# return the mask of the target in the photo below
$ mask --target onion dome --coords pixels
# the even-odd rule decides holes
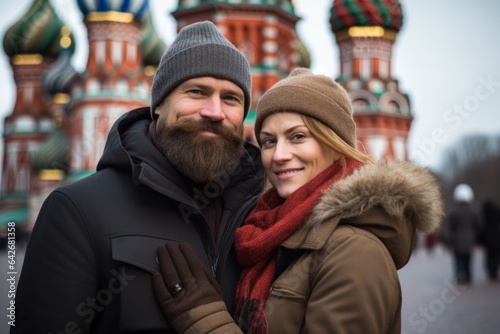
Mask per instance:
[[[206,5],[252,5],[271,6],[278,7],[288,13],[294,15],[294,7],[291,0],[255,0],[251,1],[245,0],[180,0],[178,6],[177,10],[181,10],[199,7]]]
[[[296,66],[309,68],[311,64],[311,59],[310,54],[308,50],[300,38],[297,37],[298,46],[297,47],[297,51],[299,55],[299,59],[297,64],[298,65]]]
[[[149,11],[148,0],[77,0],[78,5],[81,11],[85,17],[98,13],[114,12],[118,13],[127,14],[139,21],[142,21],[145,17],[148,11]]]
[[[67,158],[69,151],[69,142],[65,135],[61,126],[56,126],[48,139],[44,142],[35,150],[33,158],[32,167],[38,174],[45,174],[46,177],[52,179],[56,176],[62,180],[61,173],[66,173],[69,168]]]
[[[335,32],[354,26],[378,26],[396,31],[400,31],[403,20],[403,16],[400,1],[396,0],[334,0],[330,18],[331,29]]]
[[[140,47],[143,60],[144,67],[150,66],[157,67],[161,59],[161,58],[167,47],[157,34],[152,21],[151,15],[147,14],[143,22],[141,33],[142,37]]]
[[[73,81],[78,75],[77,71],[74,68],[71,63],[71,53],[68,47],[62,49],[58,58],[43,77],[42,80],[42,87],[46,92],[54,97],[61,96],[60,94],[68,95]],[[69,30],[67,27],[63,27],[61,42],[63,42],[65,35],[69,34]]]
[[[9,28],[4,36],[3,45],[6,54],[10,57],[20,54],[38,54],[45,56],[56,58],[61,50],[60,37],[61,30],[63,23],[54,10],[49,0],[34,0],[31,6],[26,14]],[[70,42],[70,51],[74,53],[73,35],[68,36]]]

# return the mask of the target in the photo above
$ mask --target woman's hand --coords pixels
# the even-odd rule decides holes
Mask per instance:
[[[191,246],[187,243],[168,242],[158,250],[160,269],[161,273],[158,272],[153,275],[153,287],[158,301],[164,314],[170,323],[183,314],[197,307],[217,301],[223,301],[217,290],[218,285],[210,271],[204,269]]]

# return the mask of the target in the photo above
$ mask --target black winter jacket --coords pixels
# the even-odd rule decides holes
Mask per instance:
[[[224,299],[231,311],[240,269],[237,263],[233,246],[233,233],[253,206],[261,190],[263,170],[258,148],[245,143],[245,154],[238,169],[227,178],[199,187],[190,184],[175,170],[146,136],[151,122],[149,108],[139,108],[131,111],[121,117],[112,128],[96,173],[82,180],[55,190],[44,203],[30,238],[16,296],[16,325],[10,333],[168,333],[168,325],[158,306],[152,289],[151,274],[158,270],[157,248],[168,240],[187,241],[192,245],[204,264],[211,266],[222,289]],[[225,187],[222,196],[224,208],[215,247],[208,225],[199,210],[207,201],[221,190],[221,184]]]

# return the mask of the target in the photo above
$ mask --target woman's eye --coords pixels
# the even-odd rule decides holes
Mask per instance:
[[[296,133],[298,134],[295,134],[290,138],[295,141],[301,140],[306,137],[306,135],[302,133]]]
[[[274,142],[274,140],[270,138],[265,138],[261,140],[262,146],[269,146],[273,144]]]

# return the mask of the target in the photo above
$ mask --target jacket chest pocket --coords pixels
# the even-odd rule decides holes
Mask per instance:
[[[273,286],[270,291],[269,297],[266,302],[265,309],[266,318],[270,334],[271,333],[298,333],[304,321],[307,298],[304,294],[294,289],[282,286]]]
[[[278,299],[281,299],[293,301],[301,303],[305,303],[306,301],[306,297],[304,294],[286,287],[272,287],[270,291],[270,296],[272,296]]]
[[[159,271],[159,266],[157,262],[157,248],[164,245],[167,240],[150,236],[136,235],[122,235],[120,236],[113,236],[111,240],[112,258],[119,263],[120,272],[126,275],[127,279],[127,284],[121,291],[120,328],[127,332],[136,332],[161,330],[165,333],[169,327],[168,323],[157,304],[152,285],[152,273]]]

